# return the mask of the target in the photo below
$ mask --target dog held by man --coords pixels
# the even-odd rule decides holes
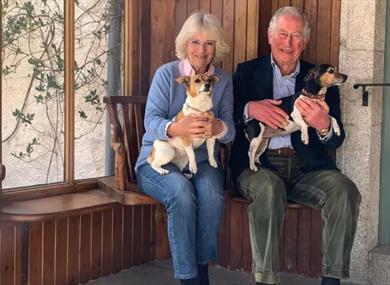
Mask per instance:
[[[255,163],[260,164],[259,158],[264,152],[268,146],[270,138],[287,135],[298,130],[301,130],[301,140],[306,146],[309,142],[308,127],[295,103],[299,100],[312,100],[321,104],[326,108],[329,109],[329,107],[325,101],[326,92],[329,87],[340,85],[346,81],[347,75],[341,73],[336,70],[336,68],[328,64],[321,64],[312,69],[303,80],[305,84],[304,88],[293,97],[293,111],[290,115],[292,119],[287,119],[284,127],[276,129],[270,127],[256,120],[251,120],[245,124],[245,134],[250,143],[248,154],[249,156],[249,166],[252,171],[257,171],[258,169]],[[333,116],[329,115],[330,122],[336,136],[340,136],[340,128],[336,120]]]

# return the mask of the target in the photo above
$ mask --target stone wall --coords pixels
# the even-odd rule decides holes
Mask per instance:
[[[353,89],[353,83],[360,83],[383,82],[384,66],[384,53],[386,10],[386,0],[341,0],[340,46],[340,62],[339,67],[341,71],[350,75],[347,82],[342,89],[342,109],[347,137],[344,144],[337,153],[339,168],[356,183],[362,195],[362,201],[357,231],[351,259],[351,281],[358,284],[370,284],[368,270],[369,264],[369,252],[378,244],[378,227],[380,180],[380,154],[381,140],[382,102],[383,88],[367,88],[370,94],[368,107],[362,106],[361,89],[357,90]]]

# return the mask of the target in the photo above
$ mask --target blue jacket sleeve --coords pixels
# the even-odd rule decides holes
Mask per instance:
[[[218,115],[219,119],[223,121],[226,125],[228,129],[227,133],[222,137],[218,140],[222,143],[227,143],[232,142],[235,136],[235,127],[233,119],[233,86],[231,77],[228,77],[228,79],[222,94],[222,99],[218,107]]]
[[[156,139],[165,140],[169,140],[165,132],[165,125],[172,120],[169,118],[170,96],[170,86],[172,85],[172,81],[171,74],[165,69],[159,68],[156,72],[151,84],[146,105],[145,114],[144,125],[146,131],[151,133]]]

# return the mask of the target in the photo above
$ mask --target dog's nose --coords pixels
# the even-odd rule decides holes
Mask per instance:
[[[209,89],[210,87],[210,83],[206,83],[205,86],[205,88]]]

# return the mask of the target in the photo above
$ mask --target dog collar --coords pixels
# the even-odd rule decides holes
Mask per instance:
[[[326,93],[314,94],[313,94],[309,92],[304,89],[303,88],[302,93],[303,95],[309,98],[313,99],[324,100],[326,95]]]
[[[201,113],[206,112],[204,113],[211,111],[212,109],[213,108],[203,111],[197,108],[190,105],[186,102],[184,103],[186,107],[193,110]]]

